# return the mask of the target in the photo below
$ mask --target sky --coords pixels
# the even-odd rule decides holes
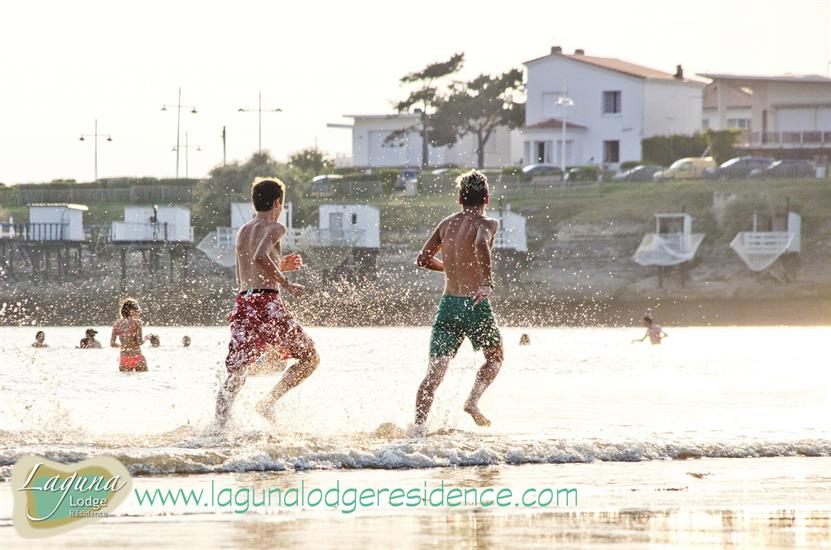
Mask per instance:
[[[99,141],[99,177],[145,176],[175,176],[176,109],[161,110],[161,105],[177,103],[177,89],[182,88],[182,104],[196,107],[197,114],[182,110],[181,143],[186,131],[191,148],[188,152],[188,176],[201,178],[222,161],[221,128],[227,127],[227,160],[244,160],[257,150],[257,115],[236,110],[256,107],[258,91],[263,93],[263,108],[282,108],[282,113],[263,113],[263,148],[282,161],[293,152],[316,145],[330,155],[350,155],[351,131],[327,127],[327,123],[350,123],[342,114],[385,114],[409,91],[398,83],[400,76],[461,51],[467,60],[459,78],[504,71],[548,53],[552,45],[561,45],[566,53],[582,47],[588,55],[616,57],[672,73],[679,62],[687,75],[708,71],[750,74],[829,74],[831,59],[831,0],[699,0],[695,2],[606,0],[485,2],[420,0],[412,3],[382,1],[224,2],[167,1],[111,2],[81,0],[54,2],[6,2],[0,22],[0,182],[8,184],[68,178],[90,182],[94,176],[94,139],[79,141],[80,134],[92,134],[96,117],[100,133],[112,135],[112,142]],[[185,176],[185,148],[181,149],[180,176]]]

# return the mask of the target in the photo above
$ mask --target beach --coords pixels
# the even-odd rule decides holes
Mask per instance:
[[[439,390],[424,438],[409,432],[415,390],[426,369],[428,327],[365,328],[309,328],[323,358],[318,371],[277,405],[277,425],[270,426],[253,412],[253,405],[277,381],[275,376],[250,377],[235,406],[226,431],[211,426],[216,388],[223,377],[227,327],[147,327],[161,336],[161,348],[145,348],[151,372],[140,374],[117,373],[117,350],[75,350],[84,327],[44,327],[50,349],[32,350],[33,327],[4,327],[0,329],[0,352],[4,358],[0,398],[0,537],[4,548],[39,548],[39,542],[20,539],[11,527],[10,467],[19,456],[32,453],[67,463],[102,454],[119,458],[132,473],[135,491],[290,488],[441,488],[510,488],[516,495],[528,490],[575,488],[574,499],[558,506],[524,505],[515,499],[506,507],[391,506],[389,502],[356,507],[298,506],[146,505],[132,497],[101,522],[49,540],[49,546],[148,547],[297,547],[339,547],[396,541],[395,547],[537,547],[608,548],[679,547],[828,548],[831,532],[831,381],[821,351],[831,329],[774,327],[672,328],[663,346],[629,343],[643,334],[640,328],[505,328],[506,365],[479,405],[494,422],[490,429],[477,428],[461,408],[481,358],[465,343]],[[517,345],[522,332],[530,334],[531,346]],[[185,333],[194,340],[190,349],[180,347]]]

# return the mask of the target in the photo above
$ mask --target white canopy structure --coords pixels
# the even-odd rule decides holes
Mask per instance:
[[[801,216],[789,211],[785,227],[776,227],[776,220],[769,218],[770,222],[767,228],[760,227],[759,214],[754,214],[752,231],[739,232],[729,245],[752,271],[759,272],[768,268],[785,253],[799,253],[801,244]]]
[[[678,265],[692,260],[696,253],[705,235],[692,233],[692,218],[687,214],[680,213],[676,214],[656,214],[656,232],[645,234],[633,257],[634,261],[643,266],[657,266],[662,267]]]

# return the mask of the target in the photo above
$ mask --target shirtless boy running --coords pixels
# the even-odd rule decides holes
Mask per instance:
[[[278,222],[285,194],[285,185],[277,179],[261,179],[252,185],[252,202],[257,215],[239,229],[236,242],[236,273],[238,292],[230,318],[231,337],[226,363],[228,376],[217,397],[216,410],[217,421],[221,426],[226,422],[234,399],[244,383],[250,367],[265,353],[273,355],[275,350],[284,358],[294,358],[298,361],[288,369],[266,398],[257,404],[256,410],[270,421],[274,421],[274,404],[289,390],[299,384],[315,370],[320,361],[313,342],[285,306],[279,286],[299,299],[306,289],[301,285],[289,282],[283,272],[302,268],[302,261],[297,254],[281,257],[281,241],[287,229]]]
[[[441,221],[424,246],[417,259],[417,266],[444,273],[446,284],[432,328],[428,373],[419,387],[416,398],[415,424],[420,427],[427,419],[436,390],[446,374],[450,360],[454,357],[465,337],[469,338],[475,350],[484,349],[485,363],[478,371],[474,385],[464,405],[464,409],[479,426],[489,426],[490,422],[478,409],[478,400],[498,374],[504,358],[502,339],[488,299],[492,291],[491,248],[500,223],[483,215],[489,200],[488,180],[476,170],[460,175],[457,181],[459,189],[459,202],[463,210]],[[443,260],[435,258],[441,251]]]

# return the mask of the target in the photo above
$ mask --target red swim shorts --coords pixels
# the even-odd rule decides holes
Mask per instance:
[[[237,295],[230,319],[231,338],[225,366],[229,372],[237,371],[255,363],[268,347],[276,347],[284,359],[292,358],[303,359],[314,353],[314,344],[286,307],[278,291],[268,292],[245,292]]]
[[[135,371],[140,372],[148,371],[144,356],[140,353],[136,354],[120,354],[119,370],[123,372]]]

